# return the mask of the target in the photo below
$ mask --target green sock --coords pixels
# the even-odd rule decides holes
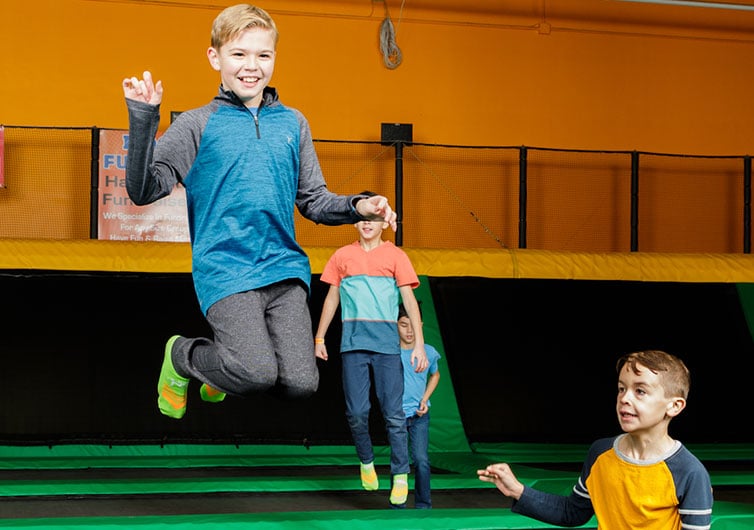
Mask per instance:
[[[205,383],[203,383],[200,388],[200,395],[202,400],[206,402],[216,403],[225,400],[226,394],[213,388]]]
[[[182,377],[176,372],[172,362],[172,349],[175,342],[179,337],[177,335],[170,338],[166,343],[163,361],[158,382],[158,406],[161,413],[169,417],[177,419],[182,418],[186,411],[187,395],[189,378]]]
[[[361,463],[360,468],[360,476],[363,488],[366,490],[371,491],[377,490],[379,486],[379,482],[374,465],[374,462],[367,464]]]
[[[390,498],[390,504],[401,505],[407,503],[408,485],[407,474],[397,474],[393,476],[393,483]]]

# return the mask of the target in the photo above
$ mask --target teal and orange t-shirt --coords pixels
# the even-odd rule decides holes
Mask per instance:
[[[324,268],[321,278],[323,282],[339,287],[342,323],[341,352],[362,351],[400,355],[400,344],[397,326],[397,316],[400,299],[399,288],[405,286],[418,287],[419,279],[407,254],[388,240],[369,251],[365,251],[358,242],[340,248],[330,258]]]

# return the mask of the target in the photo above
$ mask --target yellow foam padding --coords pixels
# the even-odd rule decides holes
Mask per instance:
[[[750,254],[610,253],[559,252],[523,249],[473,249],[467,250],[423,249],[403,247],[410,257],[418,274],[432,277],[455,276],[474,276],[494,278],[565,279],[688,282],[754,283],[754,257]],[[0,269],[136,272],[191,272],[191,252],[189,243],[134,242],[128,241],[0,239]],[[306,251],[310,258],[313,274],[321,273],[326,262],[336,249],[329,247],[307,247]]]
[[[25,269],[75,271],[151,272],[191,272],[191,251],[188,243],[150,243],[122,241],[74,240],[42,240],[0,239],[0,269]]]

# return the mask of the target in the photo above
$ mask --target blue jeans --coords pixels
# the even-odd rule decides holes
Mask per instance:
[[[346,407],[346,416],[358,456],[362,464],[374,461],[373,447],[369,431],[370,397],[371,380],[370,367],[374,380],[375,391],[379,402],[386,428],[391,451],[390,467],[392,475],[409,473],[408,438],[405,415],[402,408],[403,382],[403,368],[400,355],[365,352],[347,352],[342,354],[342,376]]]
[[[431,473],[428,449],[429,445],[429,429],[430,415],[428,411],[425,415],[421,416],[416,415],[407,419],[407,427],[409,439],[411,456],[415,470],[415,508],[424,509],[428,509],[432,507],[431,500],[430,477]]]

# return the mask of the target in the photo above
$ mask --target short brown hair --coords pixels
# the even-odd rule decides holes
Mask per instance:
[[[277,47],[279,35],[275,22],[265,10],[256,6],[249,4],[238,4],[224,9],[215,19],[213,23],[211,35],[211,46],[217,50],[225,44],[235,38],[243,31],[250,28],[258,28],[272,30],[275,47]]]
[[[402,318],[403,317],[409,317],[407,312],[403,303],[401,303],[403,302],[399,303],[398,315],[398,319]],[[422,302],[418,300],[417,299],[417,304],[419,308],[419,313],[421,318],[423,316],[421,306],[422,308]]]
[[[683,361],[673,355],[660,350],[643,350],[624,355],[618,360],[616,368],[619,374],[626,364],[634,373],[638,373],[637,364],[641,364],[654,373],[661,376],[661,382],[666,396],[687,398],[690,390],[690,373]]]

